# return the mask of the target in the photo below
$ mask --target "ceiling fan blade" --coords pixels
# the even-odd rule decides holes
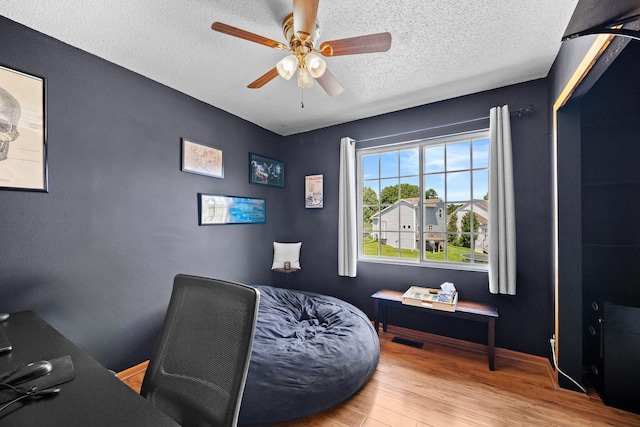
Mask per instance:
[[[379,52],[383,52],[389,50],[391,43],[391,34],[387,32],[380,33],[323,42],[319,48],[320,53],[325,56],[336,56]]]
[[[342,86],[328,69],[326,69],[322,76],[316,79],[316,80],[329,96],[333,97],[338,95],[343,92],[344,88]]]
[[[248,88],[255,89],[260,88],[272,80],[279,75],[279,74],[276,68],[274,66],[274,68],[270,70],[266,73],[247,86]]]
[[[238,28],[219,22],[214,22],[211,27],[215,31],[237,37],[260,44],[276,49],[283,50],[290,50],[287,46],[282,43],[276,41]]]
[[[303,41],[309,40],[314,33],[316,22],[319,0],[293,0],[293,11],[294,33]]]

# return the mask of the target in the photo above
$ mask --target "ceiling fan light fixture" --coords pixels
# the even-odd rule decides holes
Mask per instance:
[[[278,62],[276,66],[279,75],[286,80],[290,80],[295,73],[298,68],[298,58],[294,55],[289,55]]]
[[[326,70],[327,66],[326,67],[326,62],[322,58],[317,55],[313,53],[307,54],[305,59],[306,67],[313,78],[318,78],[322,76]]]
[[[301,88],[311,88],[313,85],[313,79],[311,75],[307,69],[302,67],[303,68],[299,68],[298,77],[298,87]]]

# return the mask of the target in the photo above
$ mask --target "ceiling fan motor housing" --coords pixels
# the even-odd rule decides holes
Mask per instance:
[[[283,33],[285,38],[289,43],[290,49],[298,56],[299,54],[306,55],[306,54],[314,51],[314,45],[319,37],[319,27],[317,21],[315,24],[313,34],[307,35],[306,33],[296,34],[294,28],[293,12],[284,18],[282,24]]]

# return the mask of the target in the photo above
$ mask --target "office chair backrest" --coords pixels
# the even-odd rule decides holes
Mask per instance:
[[[141,394],[182,426],[210,426],[221,427],[236,426],[252,349],[260,295],[257,289],[242,284],[213,279],[182,275],[177,275],[174,280],[174,286],[165,320],[141,387]]]

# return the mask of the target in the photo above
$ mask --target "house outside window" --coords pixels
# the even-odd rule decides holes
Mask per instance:
[[[486,268],[489,250],[488,225],[489,137],[487,130],[468,134],[438,138],[384,147],[362,149],[357,151],[358,175],[358,211],[360,238],[359,256],[361,260],[447,266],[454,268]]]

